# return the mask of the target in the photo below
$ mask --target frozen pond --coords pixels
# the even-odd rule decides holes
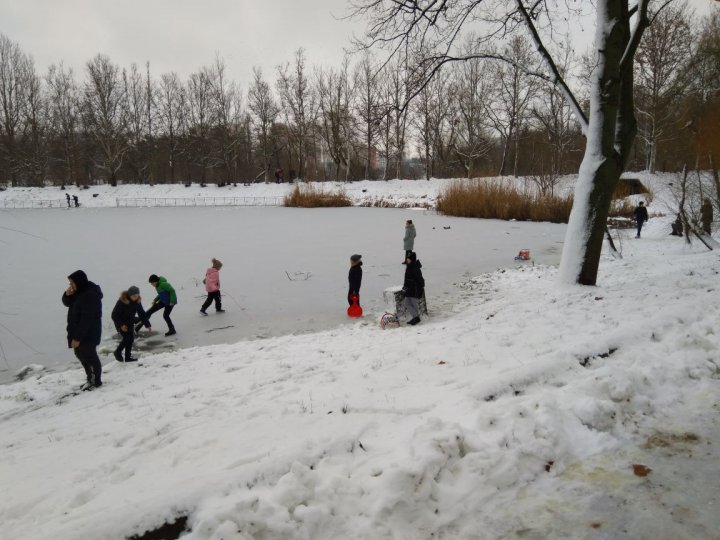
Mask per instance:
[[[404,271],[402,241],[405,219],[414,219],[418,233],[415,248],[423,265],[431,316],[439,316],[451,310],[458,296],[456,283],[481,273],[516,264],[513,258],[521,248],[528,248],[537,264],[558,264],[565,227],[560,225],[451,218],[420,210],[357,208],[325,209],[254,208],[85,208],[69,210],[5,210],[0,213],[0,247],[2,254],[0,325],[0,380],[8,380],[18,368],[33,363],[55,368],[79,365],[65,343],[65,308],[59,300],[67,284],[66,275],[80,268],[104,291],[103,343],[100,352],[112,351],[115,332],[109,316],[120,291],[133,284],[140,287],[146,309],[155,295],[146,278],[153,273],[167,277],[178,293],[178,304],[172,315],[179,334],[167,339],[162,334],[167,330],[160,311],[152,317],[154,335],[139,342],[142,351],[232,342],[242,339],[306,332],[351,323],[345,315],[348,261],[350,254],[362,253],[364,274],[361,295],[365,322],[376,323],[385,308],[381,292],[387,287],[401,284]],[[200,317],[198,310],[205,296],[202,279],[212,256],[224,261],[221,278],[226,313]],[[104,363],[113,357],[101,356]]]

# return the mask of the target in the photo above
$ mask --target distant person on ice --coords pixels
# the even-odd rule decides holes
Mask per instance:
[[[146,313],[146,321],[149,323],[151,315],[162,309],[163,310],[163,317],[168,326],[168,332],[165,333],[165,336],[170,336],[176,334],[176,330],[169,316],[177,302],[176,293],[174,289],[164,277],[152,274],[147,281],[155,288],[158,294],[153,301],[153,305]],[[138,332],[142,325],[140,324],[135,327]]]
[[[634,212],[637,227],[637,231],[636,238],[640,238],[642,226],[648,219],[648,214],[647,209],[644,205],[644,202],[640,201]]]
[[[405,226],[405,233],[403,241],[404,245],[405,255],[406,260],[409,254],[414,250],[414,240],[416,236],[416,230],[412,220],[408,219]],[[405,264],[405,259],[402,263]]]
[[[102,385],[102,365],[98,356],[96,348],[100,344],[102,331],[102,301],[103,295],[99,286],[89,281],[84,271],[78,270],[68,276],[69,286],[62,296],[62,303],[68,308],[67,319],[67,334],[68,346],[73,349],[75,355],[81,363],[86,373],[86,382],[81,386],[81,390],[91,390]]]
[[[405,297],[404,302],[412,317],[408,322],[409,325],[414,325],[420,322],[420,314],[419,299],[423,298],[425,282],[421,271],[422,265],[419,261],[415,252],[410,252],[405,259],[406,267],[402,292],[403,291]]]
[[[200,314],[207,316],[207,312],[206,311],[213,301],[215,302],[215,308],[217,313],[222,313],[226,310],[222,310],[220,287],[219,272],[223,265],[221,261],[217,260],[216,258],[212,258],[212,266],[206,270],[206,278],[202,281],[205,285],[208,295],[200,310]]]
[[[122,291],[118,300],[112,312],[111,317],[121,337],[121,342],[113,353],[116,360],[122,362],[133,362],[138,360],[131,356],[131,352],[135,336],[134,325],[139,323],[140,325],[144,324],[148,330],[152,330],[150,324],[146,317],[146,313],[142,306],[139,288],[135,286],[131,286],[126,291]]]
[[[79,199],[77,195],[73,195],[72,197],[74,202],[74,205],[76,208],[80,206],[79,201]]]
[[[71,198],[69,194],[70,193],[66,193],[66,199],[68,208],[71,208]]]
[[[701,220],[703,232],[708,235],[711,235],[711,226],[713,219],[713,208],[711,203],[709,199],[705,198],[701,207]]]
[[[349,289],[347,298],[349,306],[353,304],[352,300],[352,296],[357,295],[359,304],[359,293],[361,286],[363,270],[362,269],[362,264],[361,255],[357,254],[353,254],[350,258],[350,269],[348,275]]]

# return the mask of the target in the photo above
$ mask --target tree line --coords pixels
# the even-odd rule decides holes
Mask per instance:
[[[501,45],[504,62],[485,54],[475,56],[472,36],[463,43],[463,61],[445,64],[427,84],[420,84],[409,64],[395,57],[386,63],[368,50],[346,58],[339,66],[309,66],[304,49],[297,49],[293,58],[268,75],[254,67],[251,79],[242,85],[228,78],[226,61],[219,57],[184,80],[176,73],[153,74],[149,63],[123,68],[101,53],[88,61],[80,75],[60,62],[41,74],[19,44],[0,34],[0,180],[16,185],[118,183],[272,181],[276,170],[282,170],[286,179],[331,180],[527,175],[534,177],[543,190],[552,189],[555,177],[578,170],[585,142],[573,108],[553,81],[537,78],[537,56],[528,37],[517,33]],[[683,3],[658,11],[638,47],[634,67],[638,136],[627,169],[678,170],[685,164],[707,168],[710,154],[720,155],[720,16],[717,11],[699,20]],[[556,57],[559,73],[580,73],[589,78],[594,61],[567,48]],[[587,109],[589,96],[579,93],[581,105]]]

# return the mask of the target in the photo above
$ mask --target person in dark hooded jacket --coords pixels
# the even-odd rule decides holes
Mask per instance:
[[[62,296],[62,302],[68,308],[67,319],[67,334],[68,346],[74,350],[75,355],[81,363],[86,372],[87,382],[81,386],[81,390],[91,390],[102,385],[102,365],[98,356],[96,348],[100,344],[102,331],[102,301],[103,295],[99,286],[89,281],[84,271],[78,270],[68,276],[69,286]]]
[[[350,269],[348,275],[349,288],[347,297],[349,305],[353,305],[352,298],[356,294],[358,297],[358,304],[359,302],[359,293],[361,285],[363,272],[362,269],[362,264],[361,255],[355,254],[350,257]]]
[[[138,360],[132,357],[131,352],[135,336],[134,327],[135,324],[145,325],[148,330],[152,330],[150,324],[146,317],[145,311],[142,306],[139,288],[136,286],[131,286],[126,291],[122,291],[118,300],[112,312],[111,316],[117,330],[121,337],[121,342],[114,352],[114,356],[117,361],[132,362]],[[123,358],[123,350],[125,354]]]
[[[420,322],[420,312],[419,299],[423,298],[425,282],[421,271],[422,265],[418,259],[416,253],[411,251],[406,258],[406,266],[403,286],[404,300],[406,306],[412,317],[407,324],[414,325]]]

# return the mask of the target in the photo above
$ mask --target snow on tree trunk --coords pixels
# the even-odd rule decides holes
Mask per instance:
[[[632,58],[643,29],[647,26],[647,0],[640,0],[635,31],[631,34],[627,0],[602,0],[597,3],[597,22],[595,44],[598,55],[597,64],[591,79],[590,112],[585,153],[579,172],[560,265],[560,278],[562,282],[595,286],[602,248],[604,232],[614,189],[627,162],[637,129],[634,112]]]

